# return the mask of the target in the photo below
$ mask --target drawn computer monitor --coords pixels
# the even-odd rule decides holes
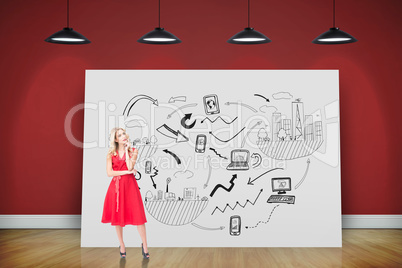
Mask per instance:
[[[278,194],[286,194],[286,191],[291,191],[291,178],[289,177],[281,177],[279,178],[273,178],[271,179],[272,185],[272,191],[274,192],[278,192]]]

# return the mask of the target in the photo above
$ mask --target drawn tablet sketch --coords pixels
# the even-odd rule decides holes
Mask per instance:
[[[125,128],[138,153],[136,165],[138,184],[147,220],[146,226],[149,245],[155,247],[338,247],[342,246],[339,135],[339,79],[337,70],[86,70],[84,140],[83,181],[81,247],[114,247],[117,242],[114,228],[100,222],[105,193],[112,178],[107,176],[105,167],[110,129],[119,126]],[[125,226],[126,247],[137,247],[141,242],[134,226]]]

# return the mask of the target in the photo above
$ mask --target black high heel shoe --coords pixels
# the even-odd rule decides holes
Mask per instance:
[[[145,253],[143,248],[143,244],[141,244],[142,250],[142,254],[144,259],[149,259],[150,255],[149,252]]]
[[[119,250],[120,256],[121,258],[125,258],[126,256],[126,252],[122,253],[120,250],[120,246],[119,245]]]

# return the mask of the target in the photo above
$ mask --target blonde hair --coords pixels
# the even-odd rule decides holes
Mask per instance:
[[[117,134],[118,130],[123,130],[126,134],[128,142],[130,143],[129,135],[128,135],[125,129],[118,127],[112,129],[109,138],[109,147],[108,154],[109,154],[116,157],[117,153],[116,151],[119,143],[114,140],[118,137],[116,137],[116,132]],[[130,145],[127,152],[132,153],[132,150]]]

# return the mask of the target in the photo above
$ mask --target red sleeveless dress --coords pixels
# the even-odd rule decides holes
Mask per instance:
[[[133,174],[128,174],[124,175],[113,177],[106,194],[101,223],[110,223],[114,226],[118,225],[123,227],[126,225],[141,225],[147,222],[141,195],[135,178]],[[126,158],[124,153],[122,160],[117,153],[117,156],[112,156],[112,167],[114,171],[128,170],[125,159]]]

